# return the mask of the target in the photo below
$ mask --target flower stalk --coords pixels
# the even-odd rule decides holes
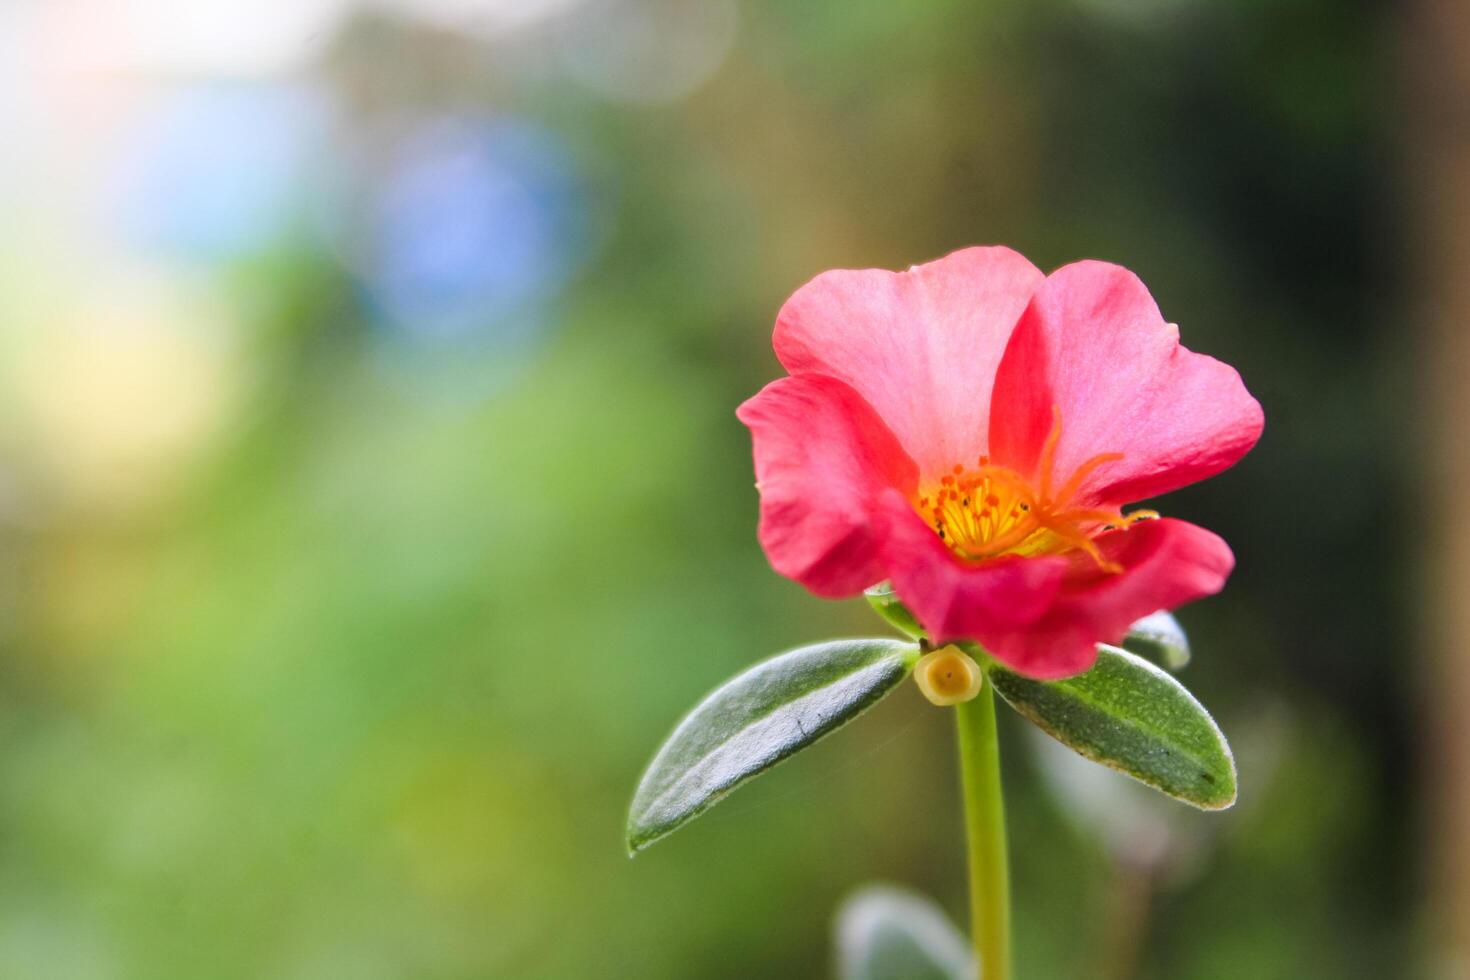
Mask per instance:
[[[963,804],[967,839],[973,944],[979,973],[986,980],[1012,980],[1009,871],[1004,806],[993,686],[987,677],[979,695],[956,706]]]

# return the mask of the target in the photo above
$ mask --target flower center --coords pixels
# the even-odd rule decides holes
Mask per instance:
[[[1061,411],[1053,406],[1053,425],[1038,463],[1038,486],[1034,488],[1014,470],[993,464],[982,454],[973,469],[958,465],[917,501],[916,508],[955,554],[967,560],[980,561],[1005,555],[1029,556],[1082,550],[1107,572],[1121,572],[1122,566],[1105,558],[1093,539],[1096,534],[1160,516],[1155,511],[1139,510],[1125,516],[1119,511],[1074,506],[1072,502],[1086,477],[1100,466],[1123,458],[1118,452],[1094,455],[1076,468],[1058,490],[1053,488],[1052,474],[1056,446],[1061,434]]]

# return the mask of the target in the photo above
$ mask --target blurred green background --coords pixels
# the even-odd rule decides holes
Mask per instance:
[[[927,891],[964,921],[964,872],[950,719],[906,686],[874,712],[632,862],[620,843],[624,810],[642,765],[682,712],[715,683],[758,658],[806,640],[883,631],[862,602],[825,603],[771,572],[758,546],[748,438],[732,409],[779,371],[768,345],[775,309],[804,280],[829,267],[905,267],[971,243],[1010,243],[1045,269],[1086,256],[1138,271],[1191,347],[1236,365],[1268,413],[1264,441],[1238,468],[1159,505],[1229,539],[1240,563],[1227,592],[1181,612],[1196,652],[1184,681],[1213,709],[1238,749],[1242,803],[1227,815],[1200,815],[1068,769],[1016,724],[1004,729],[1023,977],[1273,978],[1405,976],[1423,966],[1421,795],[1413,767],[1415,698],[1404,636],[1412,636],[1402,398],[1410,372],[1396,303],[1387,9],[1338,0],[1050,0],[905,4],[867,0],[462,0],[175,5],[159,0],[12,0],[0,9],[0,203],[0,948],[0,976],[31,978],[727,978],[825,976],[833,908],[857,885],[879,878]]]

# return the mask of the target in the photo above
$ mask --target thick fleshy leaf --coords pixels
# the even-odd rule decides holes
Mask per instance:
[[[923,628],[912,613],[902,602],[892,588],[891,584],[885,581],[869,588],[864,592],[865,597],[873,609],[887,622],[906,635],[916,639],[922,638],[925,634]]]
[[[970,980],[974,977],[973,960],[964,939],[937,905],[919,894],[889,886],[869,885],[848,898],[837,912],[836,935],[839,980]]]
[[[1186,667],[1192,657],[1187,637],[1177,620],[1171,613],[1162,610],[1139,620],[1132,625],[1121,645],[1130,651],[1176,673]]]
[[[802,647],[761,662],[713,691],[679,724],[646,769],[635,794],[627,824],[627,846],[634,854],[694,818],[746,781],[823,737],[876,703],[902,681],[920,654],[914,643],[886,638],[834,641]]]
[[[996,689],[1016,710],[1063,743],[1088,758],[1118,770],[1181,801],[1207,810],[1224,809],[1236,800],[1236,771],[1229,745],[1208,712],[1175,678],[1147,661],[1117,647],[1099,645],[1096,664],[1086,673],[1054,683],[1029,679],[993,663],[989,672]]]

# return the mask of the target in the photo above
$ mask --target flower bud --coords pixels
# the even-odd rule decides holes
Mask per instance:
[[[984,677],[980,667],[973,659],[953,645],[932,651],[919,659],[913,670],[913,677],[924,696],[932,703],[939,706],[950,706],[973,699],[983,687]]]

